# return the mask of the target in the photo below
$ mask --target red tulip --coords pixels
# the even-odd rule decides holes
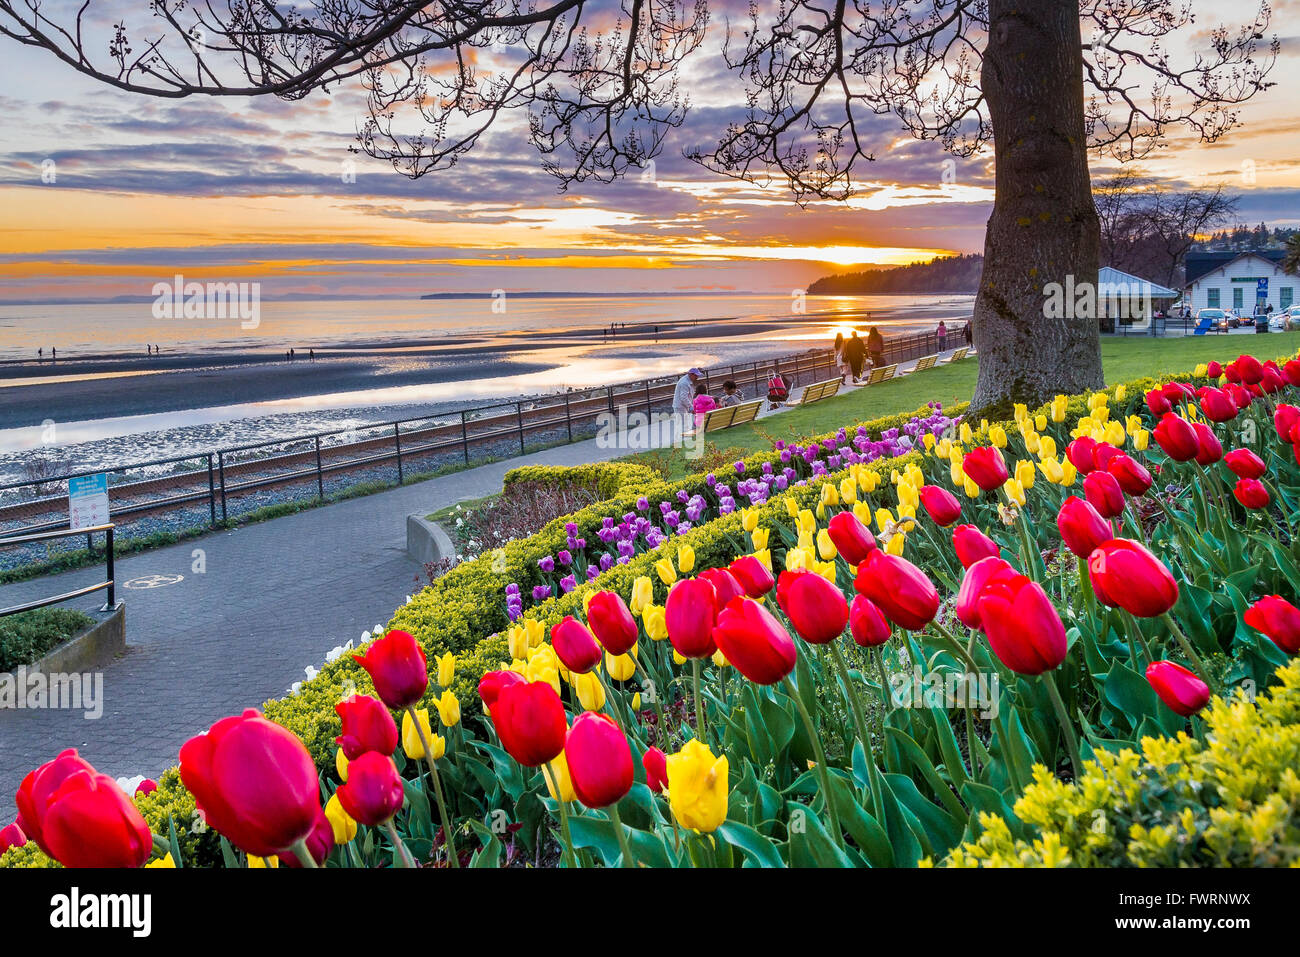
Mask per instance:
[[[695,578],[678,580],[670,589],[665,605],[665,621],[671,643],[681,656],[687,658],[704,658],[712,655],[716,649],[711,634],[719,612],[717,590],[707,579]]]
[[[1249,509],[1259,509],[1264,508],[1269,504],[1270,496],[1264,485],[1256,479],[1243,478],[1238,480],[1234,488],[1233,493],[1237,500],[1245,507]]]
[[[735,599],[720,613],[713,636],[718,648],[730,664],[748,679],[758,684],[769,685],[780,681],[792,671],[796,662],[796,649],[793,640],[775,617],[758,602],[743,597]]]
[[[425,652],[412,635],[405,631],[393,630],[369,646],[363,655],[352,656],[370,675],[379,697],[389,708],[400,711],[414,705],[422,699],[429,684]]]
[[[777,601],[799,635],[811,644],[823,644],[834,640],[842,634],[848,620],[848,605],[845,597],[839,589],[820,574],[804,569],[795,571],[789,570],[782,572],[777,582]]]
[[[908,630],[920,629],[933,619],[939,607],[939,596],[933,584],[921,570],[906,559],[877,550],[858,570],[855,585],[858,591],[872,600],[892,622]]]
[[[1107,465],[1107,470],[1117,481],[1125,493],[1131,496],[1141,496],[1152,486],[1152,477],[1149,471],[1136,460],[1125,454],[1121,453],[1111,458]]]
[[[1098,443],[1090,437],[1083,436],[1068,443],[1066,450],[1066,456],[1080,474],[1087,475],[1097,468],[1095,453]]]
[[[1018,574],[1010,564],[999,557],[989,556],[974,563],[967,569],[957,595],[955,609],[958,618],[966,627],[978,629],[982,627],[978,603],[988,582],[998,576]]]
[[[1292,655],[1300,653],[1300,609],[1278,596],[1274,595],[1259,599],[1246,611],[1243,617],[1246,624],[1265,634],[1282,650]]]
[[[750,598],[759,599],[774,587],[775,580],[770,569],[759,559],[751,555],[738,558],[732,561],[728,569]]]
[[[527,678],[513,671],[502,670],[485,673],[479,683],[478,690],[483,705],[490,713],[502,688],[514,684],[525,682]]]
[[[151,779],[146,778],[139,783],[136,787],[133,796],[138,796],[150,794],[157,790],[157,782]]]
[[[961,517],[961,505],[957,498],[941,486],[925,485],[920,491],[919,495],[921,503],[932,521],[942,527],[947,527]]]
[[[1125,502],[1124,493],[1117,479],[1107,471],[1098,470],[1086,476],[1083,483],[1086,499],[1103,518],[1115,518],[1123,514]]]
[[[189,739],[180,749],[180,774],[186,789],[191,792],[207,823],[248,854],[265,857],[290,848],[310,833],[321,810],[318,780],[314,761],[302,742],[292,732],[263,718],[256,710],[248,709],[241,715],[219,719],[207,732]]]
[[[608,591],[599,591],[592,595],[587,607],[587,615],[589,627],[606,651],[615,656],[626,654],[637,642],[639,635],[638,627],[626,603],[618,594]]]
[[[23,846],[29,836],[48,855],[68,867],[140,867],[152,853],[152,833],[132,802],[111,777],[99,773],[72,749],[65,750],[54,759],[27,774],[17,791],[18,820],[0,835],[0,854],[9,846]]]
[[[372,697],[354,694],[335,705],[335,710],[342,720],[342,734],[334,740],[350,761],[368,751],[376,751],[390,756],[396,748],[399,740],[397,727],[391,714],[383,703]]]
[[[700,572],[698,577],[706,580],[714,586],[717,598],[717,608],[721,611],[734,598],[746,594],[744,587],[728,570],[719,568],[711,568]]]
[[[615,804],[629,792],[634,782],[634,769],[632,753],[627,738],[614,721],[605,714],[587,711],[577,717],[567,735],[565,753],[574,793],[582,804],[592,808],[601,808]]]
[[[1213,381],[1219,380],[1223,373],[1223,369],[1220,363],[1215,360],[1211,360],[1207,365],[1207,378]]]
[[[642,764],[645,771],[647,786],[656,793],[661,793],[667,787],[666,753],[656,747],[649,747],[643,755]]]
[[[1222,446],[1218,438],[1209,426],[1201,422],[1192,423],[1198,442],[1198,449],[1195,458],[1199,465],[1207,466],[1221,460],[1223,453]]]
[[[1160,416],[1172,411],[1172,405],[1161,388],[1157,388],[1148,391],[1145,395],[1146,404],[1153,415]]]
[[[1287,386],[1287,381],[1281,371],[1274,367],[1266,367],[1260,385],[1262,391],[1266,394],[1274,394]]]
[[[999,546],[974,525],[957,525],[953,531],[953,542],[956,554],[964,568],[968,568],[982,558],[1001,555]]]
[[[369,826],[379,826],[389,821],[402,806],[404,798],[403,784],[391,757],[377,752],[366,752],[348,765],[348,781],[339,787],[336,793],[343,808],[349,816],[359,823]]]
[[[1171,661],[1152,661],[1146,669],[1146,678],[1164,704],[1181,716],[1187,717],[1198,712],[1209,702],[1210,688],[1191,671]]]
[[[1165,415],[1155,427],[1154,434],[1157,442],[1168,455],[1177,461],[1186,461],[1196,457],[1200,449],[1200,444],[1195,430],[1189,422],[1176,415],[1170,413]]]
[[[1023,575],[1000,574],[989,578],[978,600],[979,618],[992,650],[1005,665],[1019,674],[1036,675],[1055,668],[1064,660],[1067,652],[1067,641],[1063,622],[1042,587]]]
[[[322,810],[313,829],[305,840],[306,847],[311,857],[318,867],[324,865],[334,847],[333,827],[329,819]],[[280,862],[289,868],[301,868],[302,865],[294,851],[285,851],[278,855]]]
[[[1253,397],[1248,390],[1236,383],[1229,383],[1224,389],[1232,398],[1239,410],[1243,410],[1251,405],[1253,401]]]
[[[1189,401],[1195,397],[1195,391],[1191,385],[1187,383],[1171,382],[1165,384],[1162,389],[1167,399],[1172,403],[1176,403],[1184,401]]]
[[[869,529],[850,511],[844,511],[833,516],[827,526],[828,533],[838,552],[850,565],[858,565],[865,561],[877,548],[877,544]]]
[[[1000,488],[1008,479],[1008,471],[1001,452],[994,446],[984,446],[973,449],[966,454],[962,462],[962,471],[983,490],[987,492]]]
[[[1232,472],[1241,478],[1258,479],[1266,473],[1266,466],[1263,460],[1251,450],[1243,448],[1238,448],[1227,453],[1224,457],[1224,462]]]
[[[849,610],[849,622],[851,634],[858,645],[865,647],[874,647],[885,643],[891,635],[891,626],[884,614],[872,601],[861,593],[854,597]]]
[[[1198,391],[1201,402],[1201,412],[1212,421],[1219,422],[1230,421],[1236,417],[1239,411],[1236,403],[1226,391],[1210,387],[1205,387]]]
[[[1119,448],[1104,442],[1096,444],[1093,457],[1096,468],[1103,471],[1107,470],[1111,460],[1124,454]]]
[[[1176,581],[1166,566],[1140,543],[1128,539],[1116,538],[1102,544],[1089,556],[1088,567],[1090,579],[1098,599],[1107,606],[1120,607],[1141,618],[1157,617],[1169,611],[1177,601],[1179,591]]]
[[[564,749],[567,724],[564,708],[558,695],[548,682],[524,682],[508,684],[499,690],[491,716],[503,747],[521,765],[536,767],[551,761]]]
[[[1080,558],[1087,558],[1100,545],[1112,538],[1113,533],[1110,525],[1091,503],[1075,496],[1071,496],[1066,499],[1058,513],[1058,529],[1068,549]]]
[[[27,837],[16,822],[0,830],[0,856],[11,848],[24,846],[27,842]]]
[[[1241,355],[1228,367],[1235,370],[1236,374],[1240,381],[1248,385],[1259,383],[1263,375],[1263,367],[1259,360],[1249,355]]]
[[[584,674],[589,672],[601,662],[603,655],[601,646],[588,628],[572,616],[565,616],[562,620],[554,625],[551,630],[551,640],[552,646],[563,665],[571,672],[577,674]]]
[[[1292,386],[1300,386],[1300,360],[1292,359],[1285,363],[1282,368],[1284,377]]]
[[[1292,435],[1295,428],[1300,422],[1300,408],[1291,405],[1279,404],[1274,414],[1274,423],[1277,434],[1284,442],[1293,443]]]

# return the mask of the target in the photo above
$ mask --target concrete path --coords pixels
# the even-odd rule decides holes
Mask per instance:
[[[103,670],[102,716],[87,720],[82,710],[0,710],[0,827],[14,811],[13,796],[24,774],[67,747],[75,747],[102,772],[118,777],[155,776],[176,763],[180,744],[216,720],[283,694],[331,649],[388,620],[395,608],[424,584],[423,569],[405,555],[405,518],[412,512],[427,513],[499,490],[505,472],[522,464],[576,465],[613,459],[630,452],[626,441],[599,444],[593,439],[212,535],[120,559],[117,563],[118,598],[126,604],[127,653]],[[0,608],[102,581],[102,565],[0,587]],[[101,593],[67,606],[93,609],[104,602]]]

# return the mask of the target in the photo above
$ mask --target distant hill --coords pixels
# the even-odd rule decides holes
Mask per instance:
[[[919,262],[904,266],[823,277],[807,287],[809,295],[859,295],[953,293],[975,294],[978,290],[983,261],[982,254],[969,254],[952,257],[940,257],[928,262]]]

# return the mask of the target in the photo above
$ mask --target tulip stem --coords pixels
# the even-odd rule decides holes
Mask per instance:
[[[620,731],[627,737],[627,727],[621,709],[614,698],[611,685],[604,679],[599,665],[591,671],[595,676],[604,694],[606,706],[611,713]]]
[[[388,833],[395,849],[399,854],[401,862],[401,866],[405,868],[415,868],[415,863],[409,851],[401,840],[392,819],[389,819],[383,826]]]
[[[693,691],[696,715],[696,737],[707,744],[705,722],[705,709],[700,688],[700,678],[701,664],[699,658],[692,658],[692,669]]]
[[[878,673],[881,689],[881,696],[884,707],[884,712],[892,712],[895,706],[889,687],[888,678],[884,662],[882,646],[877,646],[871,650],[871,654],[875,661]],[[882,729],[883,727],[883,716],[882,718]]]
[[[621,867],[630,868],[635,866],[625,832],[625,829],[618,811],[617,803],[609,806],[608,811],[622,855]]]
[[[317,869],[318,865],[311,854],[306,844],[306,839],[304,838],[292,845],[291,850],[294,855],[304,869]]]
[[[563,851],[568,855],[572,868],[578,866],[576,853],[573,846],[568,819],[567,807],[556,776],[551,769],[549,763],[543,763],[542,769],[558,806],[563,840]]]
[[[1073,770],[1074,780],[1079,781],[1082,777],[1082,765],[1075,728],[1069,716],[1054,679],[1052,671],[1045,671],[1043,675],[1044,682],[1062,728],[1062,732],[1065,738]]]
[[[1096,600],[1088,570],[1087,559],[1079,555],[1077,559],[1078,574],[1088,616],[1091,622],[1096,613]]]
[[[833,836],[838,847],[844,851],[844,844],[837,811],[835,807],[833,794],[830,787],[829,773],[819,735],[798,690],[787,674],[784,682],[787,693],[793,698],[810,740],[831,825]]]
[[[432,751],[431,743],[413,706],[408,706],[407,711],[414,725],[424,751],[425,760],[430,772],[447,850],[450,868],[459,868],[459,862],[449,817],[437,767]]]
[[[1140,646],[1149,666],[1154,660],[1153,655],[1144,635],[1142,634],[1140,625],[1135,616],[1125,610],[1123,614],[1128,620],[1129,628],[1138,643]],[[1130,645],[1132,648],[1132,641]]]
[[[634,657],[635,668],[641,672],[649,686],[649,691],[652,696],[658,717],[658,725],[657,732],[659,736],[667,735],[665,713],[663,707],[662,698],[659,692],[658,682],[651,676],[647,668],[638,658]],[[662,738],[657,738],[655,743],[659,743]]]
[[[852,683],[849,670],[836,641],[832,641],[829,646],[835,663],[850,700],[853,715],[859,736],[863,743],[869,767],[869,773],[872,784],[872,798],[878,822],[884,822],[882,799],[876,779],[876,767],[874,749],[866,723],[862,704],[856,688]],[[886,744],[882,732],[882,748]]]
[[[1163,620],[1170,629],[1185,654],[1193,665],[1199,677],[1209,683],[1209,674],[1204,663],[1194,650],[1187,638],[1169,613],[1165,612],[1162,616]]]

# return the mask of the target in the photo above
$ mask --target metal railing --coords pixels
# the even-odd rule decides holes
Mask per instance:
[[[109,486],[110,516],[117,522],[191,509],[190,524],[221,527],[234,515],[267,504],[264,493],[297,485],[307,487],[305,498],[327,499],[327,482],[382,480],[402,484],[410,475],[463,467],[594,436],[605,417],[624,412],[669,413],[678,376],[667,376],[425,416],[327,431],[108,468],[80,471],[0,485],[0,501],[18,491],[18,500],[0,504],[0,527],[35,535],[66,528],[66,481],[107,471],[113,478]],[[773,368],[778,366],[792,389],[837,375],[833,352],[823,347],[794,355],[706,369],[704,379],[712,391],[731,379],[747,397],[762,397]],[[941,350],[934,332],[890,338],[884,345],[885,363],[906,362]],[[965,344],[959,332],[947,336],[946,349]]]
[[[0,609],[0,618],[64,602],[106,589],[106,602],[101,611],[110,611],[116,608],[114,552],[114,523],[109,523],[86,528],[55,531],[0,538],[0,549],[11,546],[20,545],[72,536],[91,535],[97,532],[105,532],[104,546],[106,574],[105,581],[42,599]]]

